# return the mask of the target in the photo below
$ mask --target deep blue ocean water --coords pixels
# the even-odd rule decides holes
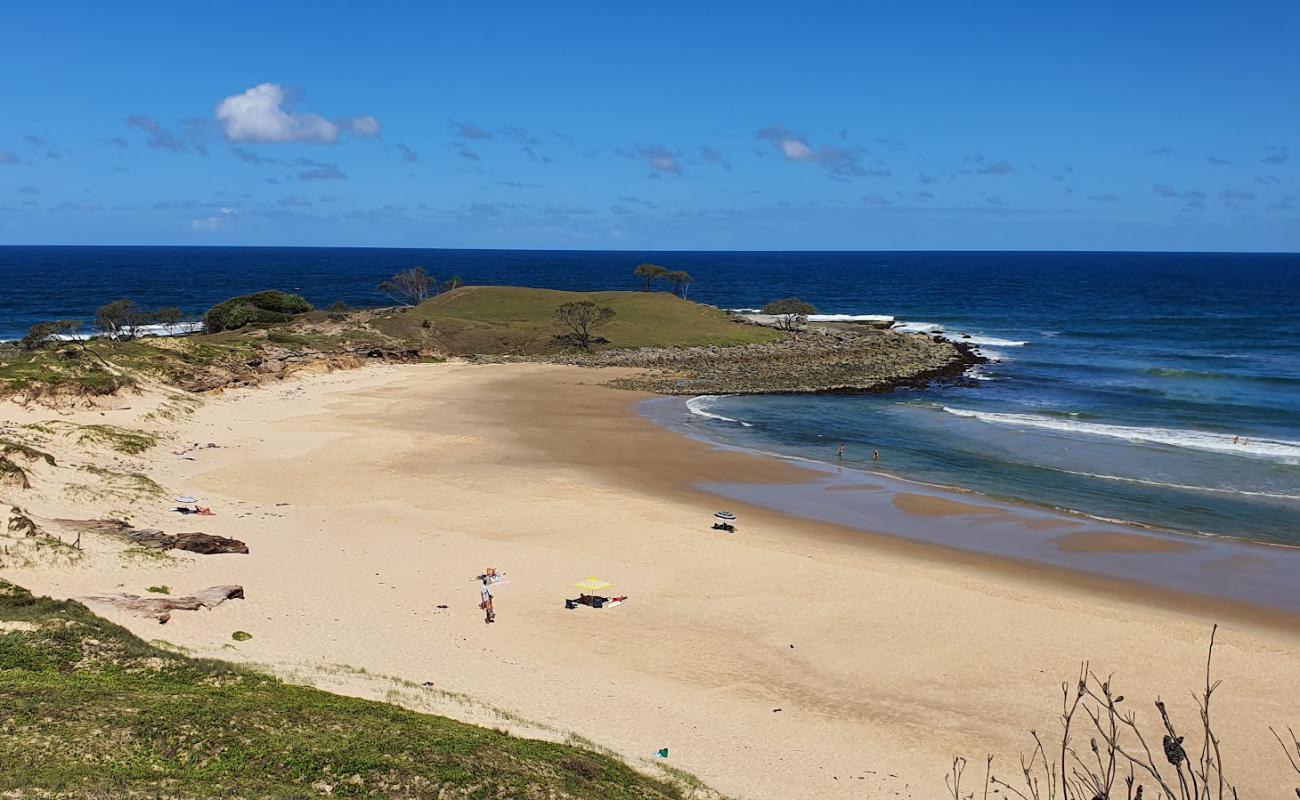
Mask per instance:
[[[691,298],[729,308],[754,307],[774,298],[798,294],[824,313],[889,314],[916,327],[969,336],[996,362],[978,370],[966,384],[884,395],[735,397],[697,399],[691,424],[701,433],[729,443],[835,461],[835,446],[844,442],[850,464],[1052,507],[1185,530],[1300,544],[1300,255],[1081,253],[683,253],[270,248],[0,247],[0,338],[15,338],[38,319],[90,318],[96,306],[123,295],[147,306],[176,305],[195,315],[229,296],[267,288],[298,291],[320,306],[340,300],[355,306],[384,304],[374,285],[400,268],[420,264],[442,278],[458,275],[468,283],[529,285],[563,289],[632,289],[631,268],[645,260],[688,271],[697,279]]]

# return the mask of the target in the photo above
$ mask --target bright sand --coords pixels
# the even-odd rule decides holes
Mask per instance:
[[[638,395],[601,388],[606,373],[553,366],[448,364],[366,368],[213,397],[190,418],[166,426],[177,438],[123,464],[144,470],[174,493],[193,493],[218,516],[181,518],[159,500],[134,513],[133,524],[174,532],[196,530],[244,539],[252,555],[122,558],[119,545],[88,538],[89,555],[76,567],[34,566],[0,573],[34,591],[64,598],[169,584],[176,595],[215,584],[242,583],[248,597],[209,611],[177,612],[166,626],[98,604],[91,608],[148,639],[161,638],[203,655],[248,662],[335,690],[384,698],[391,675],[469,697],[408,688],[389,698],[512,730],[560,738],[572,731],[637,763],[666,746],[670,761],[728,795],[747,798],[941,797],[953,754],[967,755],[976,774],[986,753],[999,753],[993,772],[1010,780],[1033,727],[1050,740],[1057,734],[1062,681],[1072,681],[1083,658],[1114,678],[1128,705],[1149,721],[1158,694],[1190,734],[1197,715],[1190,693],[1202,680],[1211,623],[1221,622],[1215,672],[1225,682],[1215,696],[1225,761],[1243,796],[1279,796],[1296,782],[1267,726],[1300,725],[1300,628],[1295,618],[1164,596],[741,507],[739,533],[727,537],[708,530],[719,501],[690,487],[697,481],[794,482],[808,477],[784,462],[720,450],[666,432],[634,413]],[[565,610],[574,582],[594,574],[631,599],[620,608]],[[68,505],[36,488],[22,502],[43,516],[95,517],[102,507]],[[509,580],[494,589],[498,622],[485,626],[473,577],[491,565]],[[126,398],[127,410],[80,413],[72,418],[140,427],[146,400]],[[898,507],[921,516],[955,514],[956,502],[909,495]],[[171,454],[181,440],[220,444],[179,457]],[[20,423],[53,415],[8,408],[0,416]],[[252,640],[232,643],[234,630],[250,631]]]

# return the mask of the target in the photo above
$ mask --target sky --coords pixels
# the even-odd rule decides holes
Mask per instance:
[[[762,2],[367,3],[68,3],[8,3],[0,14],[0,244],[278,245],[681,250],[1300,250],[1300,3],[1119,2]]]

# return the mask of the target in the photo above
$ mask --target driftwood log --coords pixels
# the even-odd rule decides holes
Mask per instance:
[[[172,611],[182,610],[191,611],[203,608],[214,608],[229,599],[244,599],[244,591],[242,586],[226,585],[210,587],[184,597],[142,597],[130,594],[122,594],[99,596],[89,596],[80,599],[88,601],[102,602],[140,615],[157,619],[161,625],[170,620]]]
[[[178,549],[203,554],[215,554],[230,553],[249,554],[249,547],[241,540],[197,532],[188,532],[171,535],[156,529],[140,529],[126,532],[127,538],[137,544],[159,550]]]
[[[178,549],[201,554],[221,554],[225,553],[248,554],[249,549],[246,543],[236,539],[197,532],[187,532],[175,534],[167,534],[157,529],[136,529],[124,521],[112,519],[92,520],[78,520],[60,519],[54,521],[69,529],[123,537],[133,543],[145,547],[160,550]]]

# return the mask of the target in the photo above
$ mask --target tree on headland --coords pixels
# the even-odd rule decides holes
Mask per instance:
[[[121,298],[97,308],[95,316],[95,325],[101,336],[114,340],[127,341],[136,338],[140,333],[140,329],[151,324],[161,324],[168,333],[173,333],[173,328],[183,320],[184,314],[178,308],[170,307],[150,311],[126,298]]]
[[[663,278],[671,284],[673,292],[684,299],[686,299],[688,294],[690,285],[694,283],[695,279],[686,271],[669,271],[664,274]]]
[[[407,306],[415,306],[427,299],[431,292],[437,293],[437,280],[428,275],[425,269],[417,266],[397,273],[391,278],[381,282],[378,286],[378,291]]]
[[[120,298],[97,308],[95,316],[95,325],[103,336],[112,339],[129,339],[134,337],[134,329],[145,322],[145,314],[143,310],[137,307],[133,301],[125,298]]]
[[[652,291],[654,282],[664,278],[669,273],[665,268],[655,264],[649,263],[642,263],[634,269],[633,274],[641,282],[641,289],[644,293]]]
[[[46,344],[53,341],[75,341],[84,345],[82,338],[77,333],[84,323],[79,320],[59,320],[36,323],[30,327],[26,335],[19,343],[22,349],[30,351],[39,349]]]
[[[573,337],[582,348],[588,349],[592,343],[594,330],[609,323],[615,315],[614,309],[606,307],[598,307],[592,300],[575,301],[561,304],[554,312],[556,320],[568,329]]]
[[[770,302],[761,309],[764,314],[775,316],[780,327],[788,331],[795,331],[804,326],[807,322],[808,315],[815,314],[817,309],[811,304],[796,297],[791,297]]]
[[[150,316],[153,322],[162,326],[165,332],[172,334],[184,318],[184,314],[179,308],[171,307],[154,310]]]
[[[448,292],[465,285],[463,279],[459,276],[454,276],[440,284],[440,292]]]

